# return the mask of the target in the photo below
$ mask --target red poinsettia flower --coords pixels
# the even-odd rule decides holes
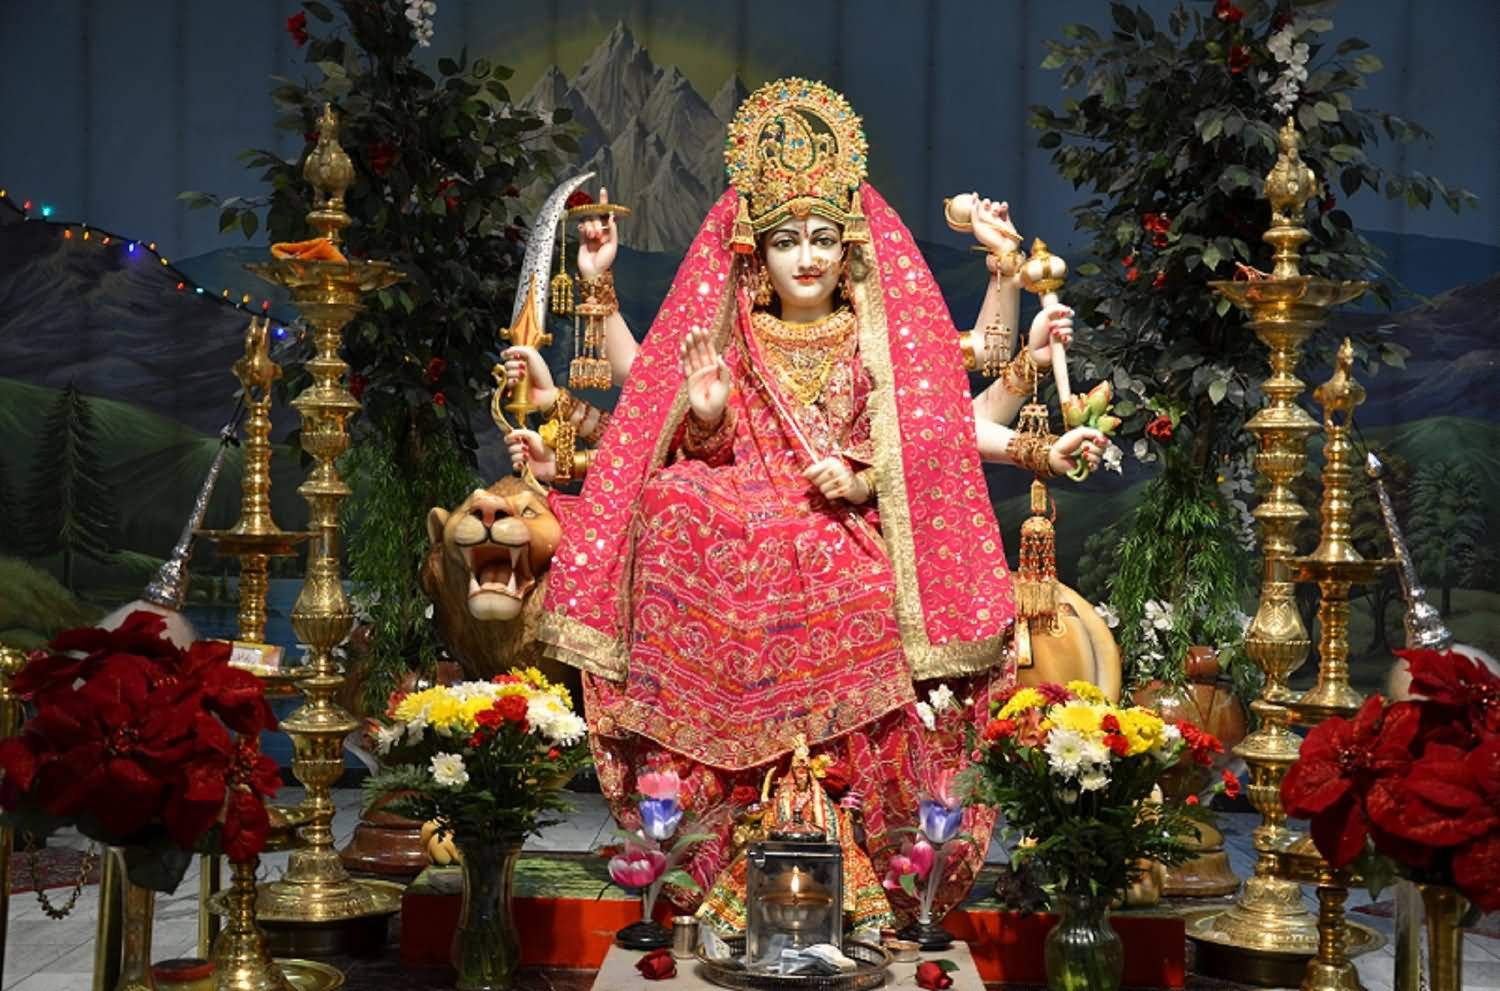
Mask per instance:
[[[1227,62],[1229,70],[1232,74],[1241,74],[1251,63],[1251,53],[1246,47],[1239,45],[1233,45],[1229,50]]]
[[[225,806],[222,845],[224,855],[234,862],[247,862],[264,850],[270,827],[265,800],[275,795],[282,783],[276,762],[259,751],[257,737],[245,737],[237,741],[228,802]]]
[[[160,671],[159,678],[178,667],[180,656],[178,648],[164,637],[165,620],[160,614],[147,610],[137,610],[128,615],[116,630],[93,627],[76,629],[59,634],[49,645],[53,653],[33,656],[13,682],[14,690],[23,697],[32,698],[71,688],[77,680],[90,678],[108,656],[119,654],[132,656]]]
[[[1483,665],[1456,651],[1413,650],[1396,650],[1397,655],[1406,659],[1411,675],[1411,693],[1437,705],[1451,708],[1454,723],[1468,725],[1474,735],[1481,738],[1500,733],[1500,680]]]
[[[1477,812],[1472,819],[1487,822],[1486,829],[1454,850],[1452,865],[1455,883],[1464,894],[1484,911],[1500,911],[1500,737],[1491,737],[1467,755],[1464,762],[1468,777],[1466,782],[1471,788],[1475,800],[1472,808]]]
[[[1413,703],[1400,703],[1387,707],[1378,693],[1367,700],[1352,720],[1330,718],[1311,730],[1302,743],[1299,758],[1282,781],[1281,796],[1289,816],[1310,819],[1312,837],[1320,853],[1335,867],[1347,866],[1364,849],[1371,819],[1385,832],[1400,819],[1399,781],[1409,768],[1422,719]]]
[[[306,29],[307,23],[307,12],[300,12],[287,19],[286,29],[298,47],[302,47],[309,39],[309,35]]]
[[[240,734],[253,735],[276,729],[278,724],[265,699],[263,687],[256,676],[247,671],[229,666],[232,645],[223,641],[197,641],[184,653],[179,673],[180,682],[194,686],[202,692],[205,708],[220,717],[229,728]]]

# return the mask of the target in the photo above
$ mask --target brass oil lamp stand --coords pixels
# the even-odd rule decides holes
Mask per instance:
[[[1259,441],[1254,463],[1271,487],[1253,514],[1262,527],[1264,564],[1260,601],[1246,637],[1246,652],[1266,676],[1261,696],[1250,705],[1260,725],[1233,750],[1249,767],[1248,797],[1263,819],[1253,834],[1258,860],[1235,905],[1189,919],[1188,935],[1198,947],[1198,970],[1267,985],[1294,983],[1319,948],[1316,920],[1303,904],[1301,886],[1282,863],[1282,857],[1303,837],[1288,827],[1280,798],[1281,779],[1298,756],[1301,739],[1288,727],[1298,716],[1288,705],[1297,699],[1285,682],[1306,660],[1311,641],[1296,606],[1293,565],[1295,528],[1309,513],[1298,502],[1291,485],[1307,465],[1306,442],[1319,426],[1297,403],[1305,385],[1295,374],[1304,343],[1326,320],[1328,308],[1359,297],[1367,285],[1300,275],[1300,248],[1312,235],[1301,223],[1305,204],[1316,195],[1316,177],[1300,158],[1295,125],[1289,120],[1280,133],[1281,155],[1265,179],[1264,193],[1272,208],[1272,225],[1262,238],[1273,247],[1273,271],[1269,278],[1211,283],[1212,287],[1249,315],[1249,325],[1269,350],[1270,377],[1261,386],[1269,402],[1246,425]]]
[[[385,262],[311,260],[287,257],[247,267],[258,275],[288,289],[296,306],[312,325],[316,355],[305,364],[313,383],[292,402],[302,418],[301,445],[315,465],[298,491],[308,501],[311,539],[304,582],[290,618],[298,639],[309,645],[307,676],[299,682],[305,702],[280,724],[294,742],[293,773],[305,788],[310,820],[298,833],[306,845],[292,852],[285,876],[259,889],[255,909],[278,945],[321,956],[374,937],[383,940],[386,918],[400,909],[399,886],[351,878],[333,846],[331,788],[343,772],[343,740],[360,722],[333,701],[344,679],[331,654],[353,626],[353,614],[340,579],[339,510],[351,491],[338,473],[336,461],[349,447],[348,421],[361,407],[342,382],[348,367],[339,354],[343,329],[361,308],[361,296],[395,284],[402,275]],[[344,194],[353,179],[353,165],[337,142],[338,121],[329,104],[324,107],[317,144],[304,164],[304,175],[315,190],[315,205],[307,222],[336,249],[343,229],[352,222],[344,207]]]
[[[1349,593],[1353,585],[1367,584],[1394,561],[1365,559],[1351,542],[1352,505],[1350,493],[1354,472],[1349,432],[1354,409],[1365,400],[1365,390],[1353,377],[1353,352],[1350,340],[1344,339],[1332,377],[1315,391],[1314,397],[1323,407],[1326,442],[1319,546],[1309,555],[1288,560],[1299,581],[1316,582],[1320,591],[1319,621],[1319,668],[1317,685],[1289,704],[1301,724],[1313,725],[1333,716],[1349,717],[1365,700],[1348,682],[1348,645]],[[1335,870],[1322,859],[1310,837],[1303,837],[1282,857],[1283,865],[1291,875],[1315,885],[1319,904],[1317,952],[1306,966],[1301,986],[1305,991],[1335,991],[1362,987],[1348,954],[1349,941],[1356,936],[1368,947],[1373,934],[1366,928],[1348,924],[1343,909],[1349,885],[1357,879],[1348,870]]]

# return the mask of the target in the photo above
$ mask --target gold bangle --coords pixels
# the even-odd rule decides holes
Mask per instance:
[[[612,413],[597,410],[598,416],[594,427],[585,434],[579,433],[579,439],[588,444],[596,444],[608,429],[612,419]],[[587,412],[584,417],[585,422],[587,418]]]
[[[594,278],[580,278],[580,289],[583,301],[576,310],[584,316],[606,316],[617,311],[618,303],[614,282],[613,271],[609,270]]]
[[[553,405],[546,413],[549,419],[556,419],[562,421],[571,421],[575,407],[576,399],[566,387],[558,387]]]
[[[874,466],[869,466],[856,473],[855,477],[862,480],[866,484],[868,492],[867,502],[875,500],[878,494],[877,481],[877,474]]]
[[[1001,379],[1007,392],[1016,396],[1025,396],[1034,392],[1039,376],[1039,371],[1029,347],[1023,347],[1016,357],[1005,365]],[[1014,379],[1017,372],[1019,376],[1019,382]]]
[[[570,421],[559,422],[556,434],[554,451],[556,464],[555,482],[563,483],[571,482],[574,477],[574,464],[576,429]]]
[[[732,408],[726,407],[719,420],[713,424],[706,424],[697,416],[696,412],[689,412],[683,444],[684,449],[689,455],[700,458],[705,458],[715,453],[733,437],[734,412]]]
[[[575,480],[583,479],[592,463],[593,451],[575,451],[573,455],[572,476]]]
[[[1049,477],[1054,475],[1050,461],[1050,450],[1059,438],[1055,435],[1049,434],[1040,435],[1016,433],[1012,437],[1007,450],[1013,463],[1040,476]]]

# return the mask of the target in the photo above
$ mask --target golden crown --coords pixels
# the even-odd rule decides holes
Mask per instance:
[[[845,241],[868,241],[868,234],[857,191],[866,174],[867,146],[860,118],[853,113],[844,97],[821,83],[789,77],[763,85],[743,101],[728,129],[725,151],[727,179],[741,195],[733,242],[736,251],[753,251],[755,237],[789,218],[817,215],[845,226]]]

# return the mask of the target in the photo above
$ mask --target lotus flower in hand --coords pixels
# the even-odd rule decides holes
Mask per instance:
[[[921,799],[919,810],[919,819],[922,835],[935,847],[940,847],[959,834],[964,807],[953,786],[953,776],[951,772],[940,777],[932,797]]]

